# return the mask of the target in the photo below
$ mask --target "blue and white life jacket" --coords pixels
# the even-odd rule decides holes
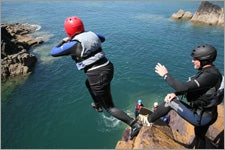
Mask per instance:
[[[103,51],[101,51],[101,41],[97,35],[93,32],[92,31],[88,31],[77,35],[72,39],[80,42],[82,47],[81,57],[83,60],[79,62],[76,62],[76,67],[77,65],[78,70],[84,69],[85,67],[90,65],[94,63],[104,57],[105,57],[105,55]]]

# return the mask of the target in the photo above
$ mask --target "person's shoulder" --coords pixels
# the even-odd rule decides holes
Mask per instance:
[[[99,38],[101,41],[102,42],[106,41],[105,40],[105,36],[101,35],[103,34],[96,33],[96,34]]]
[[[202,69],[202,71],[206,73],[211,73],[209,74],[214,73],[220,73],[219,69],[215,66],[213,65],[209,67],[207,67]]]

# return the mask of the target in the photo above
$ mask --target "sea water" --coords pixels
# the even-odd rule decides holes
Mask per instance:
[[[174,21],[169,17],[180,9],[194,13],[200,5],[200,1],[173,2],[157,1],[93,1],[95,2],[87,1],[83,2],[79,1],[40,1],[36,2],[22,1],[3,1],[1,11],[2,17],[1,19],[2,23],[26,23],[39,26],[39,30],[33,34],[34,37],[41,38],[45,41],[42,45],[31,49],[30,52],[37,56],[38,61],[32,74],[27,77],[17,78],[1,84],[1,147],[9,149],[22,148],[36,149],[45,148],[79,149],[83,148],[87,149],[92,148],[96,149],[105,148],[115,148],[117,141],[121,139],[124,131],[127,125],[111,116],[106,112],[98,113],[90,107],[92,100],[84,84],[86,77],[82,71],[78,71],[72,59],[68,56],[56,58],[50,56],[49,53],[52,47],[56,45],[60,40],[66,36],[63,27],[64,20],[69,16],[79,16],[83,21],[85,25],[85,30],[90,30],[104,35],[106,40],[102,45],[108,59],[111,60],[115,68],[114,78],[111,84],[111,90],[115,105],[134,118],[134,110],[137,100],[141,99],[146,107],[151,108],[155,101],[162,102],[165,95],[169,92],[173,92],[166,82],[154,72],[155,65],[159,62],[166,66],[173,77],[184,82],[197,71],[193,69],[192,59],[190,55],[193,48],[200,44],[208,43],[216,47],[218,51],[218,56],[215,64],[223,74],[224,70],[224,28],[213,26],[195,26],[187,21]],[[223,7],[223,2],[213,2],[218,4]]]

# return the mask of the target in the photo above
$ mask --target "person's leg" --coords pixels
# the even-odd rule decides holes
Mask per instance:
[[[110,83],[113,78],[113,66],[110,62],[107,66],[102,67],[95,70],[89,71],[86,73],[88,77],[88,82],[87,80],[86,84],[93,99],[95,103],[100,104],[103,108],[107,110],[108,114],[109,113],[116,118],[126,123],[126,124],[130,124],[131,123],[133,119],[126,114],[126,113],[119,109],[115,107],[112,98],[110,86]]]
[[[207,131],[209,127],[208,125],[206,126],[195,126],[194,130],[195,132],[195,140],[194,138],[195,142],[194,145],[195,149],[205,149],[206,147],[205,148],[206,144],[205,137]]]
[[[154,122],[160,118],[166,115],[167,113],[168,115],[168,112],[173,108],[169,107],[165,107],[165,102],[163,102],[163,103],[159,105],[157,109],[150,115],[148,116],[148,120],[150,123]]]
[[[100,95],[98,95],[98,98],[103,108],[105,108],[107,111],[109,113],[116,118],[120,120],[129,125],[131,124],[134,119],[129,116],[123,111],[116,107],[115,106],[113,102],[110,90],[110,85],[106,85],[104,88],[104,93],[103,93]]]
[[[90,86],[90,84],[88,80],[87,79],[85,83],[88,90],[94,102],[90,104],[92,105],[91,106],[97,110],[98,112],[102,112],[103,111],[99,101],[98,100],[94,94]]]
[[[102,107],[107,110],[107,112],[111,114],[114,117],[122,121],[130,126],[131,126],[132,130],[131,137],[137,135],[141,127],[134,119],[129,116],[123,111],[115,106],[112,98],[110,86],[110,83],[113,77],[113,65],[110,63],[109,65],[105,66],[91,72],[88,72],[88,77],[90,84],[90,88],[92,89],[94,98],[95,99],[99,102]]]
[[[212,120],[213,119],[212,116],[208,115],[204,116],[204,113],[202,117],[200,117],[200,112],[196,111],[198,112],[193,111],[191,107],[184,104],[184,103],[177,99],[175,99],[169,103],[166,103],[165,107],[170,107],[177,112],[179,116],[180,116],[184,119],[190,123],[195,126],[204,126],[209,124]]]
[[[160,118],[161,117],[167,114],[171,109],[175,110],[177,114],[190,123],[195,126],[204,125],[209,124],[211,122],[212,118],[211,116],[206,116],[201,118],[201,123],[200,121],[200,117],[198,113],[193,112],[190,108],[183,104],[180,100],[176,99],[175,99],[169,103],[167,103],[163,102],[160,106],[155,112],[148,116],[148,120],[149,122],[153,122]]]
[[[190,145],[192,145],[197,149],[205,148],[205,135],[209,127],[210,121],[213,118],[209,117],[202,117],[201,123],[201,127],[200,125],[198,121],[199,121],[199,115],[190,110],[190,107],[182,103],[178,100],[173,100],[172,102],[168,103],[162,103],[155,112],[148,116],[148,120],[149,122],[153,122],[165,115],[172,109],[176,111],[181,117],[190,123],[195,126],[195,137],[192,144]]]

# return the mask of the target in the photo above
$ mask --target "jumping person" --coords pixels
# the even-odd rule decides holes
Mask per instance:
[[[131,139],[139,133],[141,127],[134,119],[129,116],[123,111],[115,107],[111,94],[110,85],[112,78],[113,80],[114,69],[113,65],[105,56],[105,54],[102,49],[101,43],[105,41],[105,37],[99,34],[97,34],[91,31],[85,31],[84,26],[82,21],[79,17],[75,16],[71,16],[66,19],[64,23],[64,27],[65,31],[68,36],[61,41],[57,46],[53,47],[50,53],[53,57],[63,56],[70,55],[75,62],[78,70],[83,70],[87,77],[86,86],[94,102],[90,105],[94,108],[99,112],[103,112],[102,107],[109,113],[116,118],[122,121],[127,124],[131,127],[131,133],[130,137]]]
[[[152,123],[161,117],[165,115],[172,109],[176,111],[182,118],[186,120],[194,126],[195,135],[195,139],[193,141],[195,148],[205,148],[205,135],[210,125],[216,121],[218,113],[217,112],[217,106],[212,103],[213,98],[215,95],[221,84],[222,76],[218,69],[213,65],[217,55],[217,50],[213,46],[206,44],[197,47],[192,51],[191,56],[193,57],[192,62],[194,64],[194,68],[198,70],[197,74],[189,78],[188,82],[181,82],[173,78],[168,72],[167,68],[159,63],[155,66],[155,72],[165,80],[175,91],[174,93],[171,93],[166,96],[163,103],[158,107],[155,112],[148,116],[149,123]],[[178,98],[179,95],[184,95],[190,104],[185,103]]]

